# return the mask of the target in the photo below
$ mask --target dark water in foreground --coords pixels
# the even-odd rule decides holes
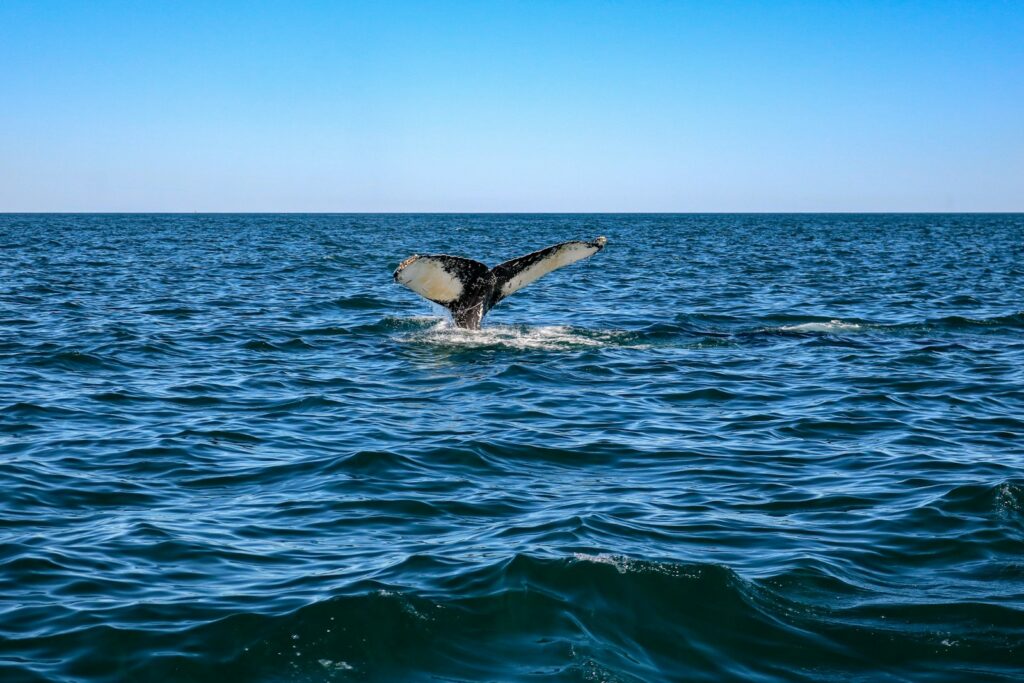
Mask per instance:
[[[0,216],[0,681],[305,681],[1020,680],[1024,665],[1024,216]],[[493,263],[551,243],[601,234],[610,238],[605,252],[536,283],[495,308],[479,333],[452,330],[427,303],[390,282],[394,265],[414,251],[460,253]]]

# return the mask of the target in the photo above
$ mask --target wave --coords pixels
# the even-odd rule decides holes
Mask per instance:
[[[847,333],[859,331],[865,329],[862,324],[846,322],[836,319],[826,322],[810,322],[779,327],[778,330],[782,332],[815,333],[833,334],[834,333]]]
[[[87,352],[74,349],[65,349],[54,352],[36,355],[28,360],[27,365],[39,368],[55,368],[72,371],[87,371],[110,370],[126,367],[129,365],[114,358],[101,356],[91,352]]]
[[[1024,327],[1024,311],[1010,314],[979,318],[972,318],[960,316],[947,316],[914,321],[895,323],[884,323],[859,320],[854,321],[838,319],[815,319],[789,324],[763,328],[764,331],[773,332],[811,334],[845,334],[861,332],[883,333],[956,331],[964,330],[1017,329]]]
[[[329,303],[335,307],[348,310],[379,310],[386,307],[388,303],[386,300],[370,295],[351,295],[353,296],[341,297],[333,300]]]
[[[259,339],[251,340],[242,344],[241,348],[252,351],[263,352],[283,352],[306,351],[317,348],[299,338],[295,338],[287,341],[276,343]]]
[[[940,328],[953,330],[979,328],[1002,328],[1019,329],[1024,328],[1024,311],[1019,311],[1011,314],[981,318],[973,318],[961,316],[949,316],[926,320],[924,325],[936,328]]]
[[[867,680],[883,669],[896,680],[940,673],[949,678],[970,674],[994,680],[1011,680],[1018,662],[1012,646],[993,638],[996,624],[1007,637],[1024,635],[1020,611],[997,604],[872,602],[872,593],[848,584],[823,567],[799,569],[772,579],[753,581],[717,564],[642,560],[620,555],[579,551],[569,558],[519,554],[471,569],[440,556],[414,555],[370,578],[336,590],[332,597],[256,611],[218,605],[134,604],[109,613],[109,623],[42,635],[38,629],[10,639],[22,648],[31,647],[38,656],[24,665],[40,676],[66,676],[88,670],[93,680],[158,680],[172,670],[180,680],[601,680],[608,681],[776,679],[811,681],[832,678]],[[846,597],[838,606],[807,599],[820,585]],[[151,629],[138,622],[178,623],[177,629]],[[54,578],[68,571],[60,564],[45,568]],[[419,576],[418,585],[403,585],[402,577]]]
[[[202,312],[200,310],[183,306],[173,306],[171,307],[160,307],[143,310],[144,313],[155,316],[165,316],[173,318],[190,318]]]

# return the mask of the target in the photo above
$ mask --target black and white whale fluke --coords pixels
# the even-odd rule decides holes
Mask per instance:
[[[603,235],[590,242],[570,241],[551,246],[511,260],[491,268],[475,260],[442,254],[428,255],[413,255],[401,263],[394,273],[394,280],[425,298],[448,308],[456,325],[461,328],[479,329],[483,316],[501,300],[552,271],[591,256],[604,248],[607,241]]]

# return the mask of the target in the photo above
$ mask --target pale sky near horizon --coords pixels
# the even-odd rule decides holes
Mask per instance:
[[[0,211],[595,211],[1024,211],[1024,2],[377,2],[68,2],[0,0]]]

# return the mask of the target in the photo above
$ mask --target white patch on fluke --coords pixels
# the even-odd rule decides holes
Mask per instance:
[[[598,252],[603,245],[602,238],[598,239],[599,246],[581,242],[572,242],[564,245],[536,263],[526,268],[504,283],[501,289],[502,296],[508,296],[554,270],[586,258]]]
[[[445,268],[443,261],[429,256],[412,256],[400,265],[396,277],[397,281],[427,299],[442,304],[449,303],[456,300],[461,296],[463,289],[463,283]]]

